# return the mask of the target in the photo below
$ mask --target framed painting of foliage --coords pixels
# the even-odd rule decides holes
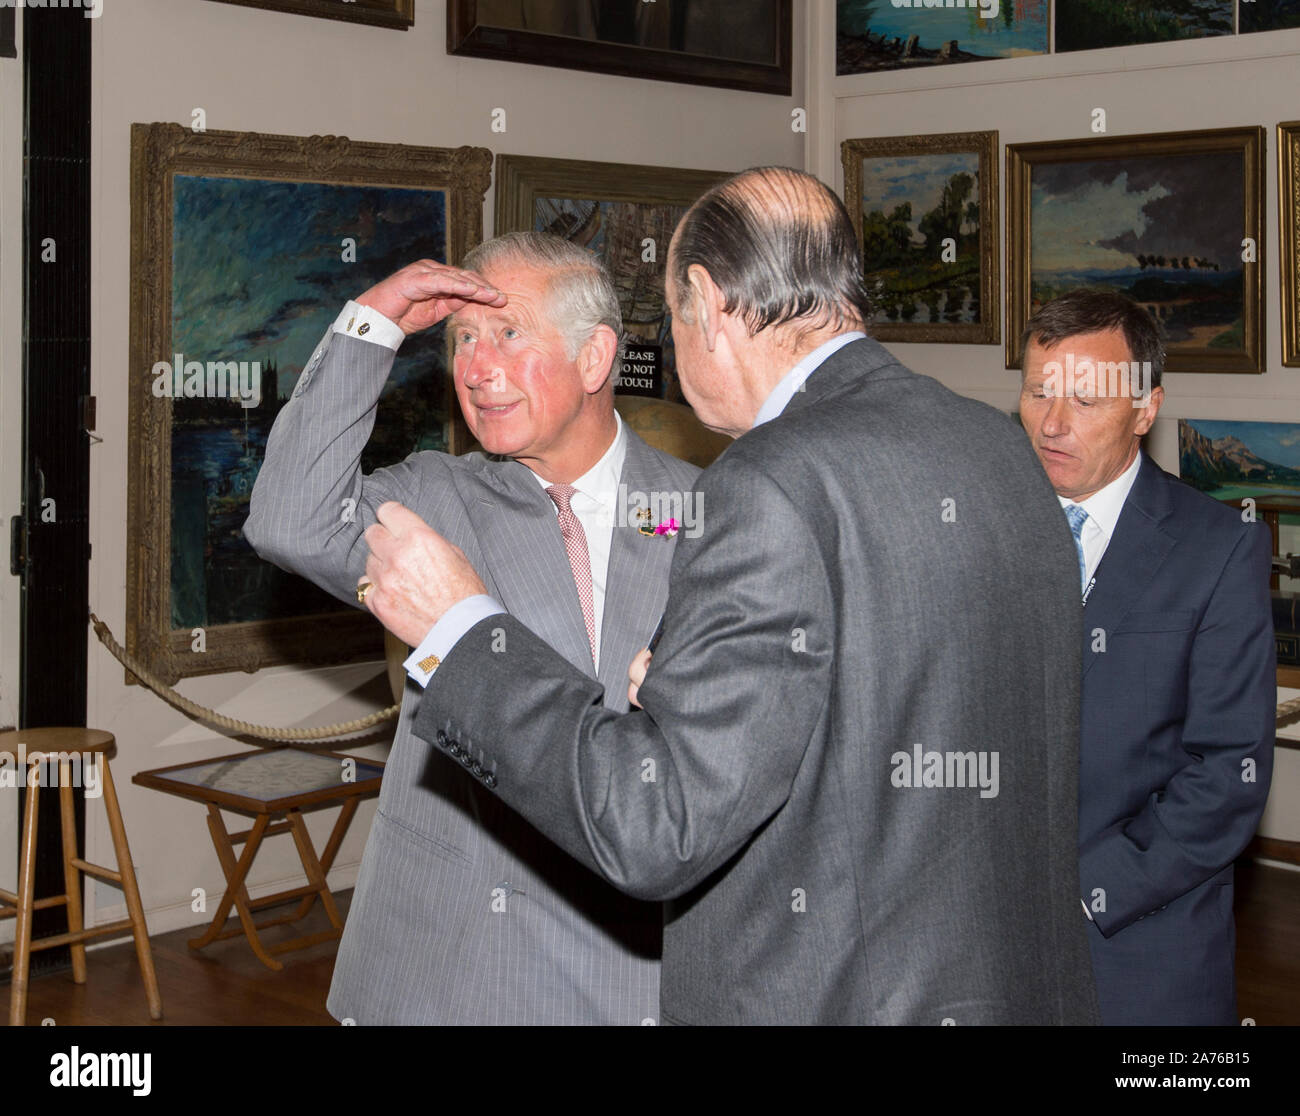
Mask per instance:
[[[1007,367],[1020,367],[1019,339],[1029,315],[1039,306],[1069,290],[1085,286],[1110,288],[1139,301],[1159,322],[1166,337],[1168,372],[1262,372],[1264,368],[1264,131],[1259,126],[1010,145],[1007,149]]]
[[[866,282],[876,305],[870,331],[879,340],[995,344],[1000,340],[997,131],[910,136],[850,139],[842,144],[846,204],[858,234]]]
[[[1235,0],[1059,0],[1054,6],[1055,52],[1065,52],[1218,36],[1231,36],[1234,31]],[[1243,12],[1254,4],[1243,4]]]
[[[1239,0],[1239,33],[1245,33],[1300,28],[1300,0]]]
[[[318,343],[348,301],[411,260],[423,257],[455,263],[479,240],[492,156],[485,148],[434,148],[359,142],[336,136],[298,137],[210,130],[199,134],[175,124],[135,124],[132,129],[131,313],[128,458],[127,649],[169,684],[182,677],[290,662],[339,662],[382,655],[382,629],[367,615],[258,557],[241,534],[271,427]],[[458,452],[457,408],[450,386],[444,330],[435,327],[404,342],[378,402],[374,430],[360,460],[366,473],[424,449]]]

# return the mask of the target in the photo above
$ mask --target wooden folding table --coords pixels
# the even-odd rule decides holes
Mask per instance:
[[[284,965],[270,956],[341,937],[343,923],[325,880],[360,801],[379,792],[383,763],[332,752],[309,752],[290,747],[276,747],[141,772],[132,777],[134,783],[205,803],[208,808],[208,826],[228,885],[213,920],[203,935],[189,940],[188,945],[195,949],[244,933],[255,955],[270,969],[280,971]],[[308,883],[252,901],[245,882],[264,837],[292,833]],[[319,897],[333,928],[271,945],[263,944],[258,931],[304,918]],[[302,815],[305,809],[326,807],[341,803],[342,809],[320,858],[315,852]],[[294,900],[302,900],[293,912],[257,924],[252,912]],[[223,809],[254,817],[251,829],[229,833],[220,814]],[[233,905],[240,921],[238,926],[224,928]],[[235,846],[243,843],[243,853],[236,859]]]

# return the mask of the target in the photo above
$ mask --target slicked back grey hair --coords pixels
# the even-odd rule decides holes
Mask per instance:
[[[608,326],[618,339],[612,374],[617,374],[623,355],[625,342],[621,313],[614,285],[602,262],[590,251],[553,234],[531,231],[507,233],[482,243],[467,254],[461,266],[467,270],[483,272],[500,266],[521,265],[536,269],[546,275],[548,307],[555,326],[565,337],[569,360],[574,359],[599,326]]]
[[[695,263],[704,268],[725,297],[724,311],[742,316],[751,336],[765,329],[796,322],[803,328],[858,326],[871,320],[870,298],[866,290],[857,238],[847,211],[836,195],[813,176],[785,167],[761,167],[745,171],[712,188],[692,206],[677,229],[671,276],[684,310],[689,287],[688,268]]]

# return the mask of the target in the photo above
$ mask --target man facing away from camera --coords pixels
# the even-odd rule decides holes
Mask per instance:
[[[428,639],[440,661],[421,698],[416,731],[445,754],[466,754],[492,774],[494,792],[580,861],[632,896],[667,901],[660,1014],[667,1023],[1095,1023],[1095,999],[1077,896],[1078,596],[1070,535],[1034,454],[1010,418],[906,369],[862,331],[870,315],[853,228],[840,201],[813,177],[785,168],[759,168],[715,186],[687,212],[670,245],[667,287],[680,383],[701,421],[738,439],[698,480],[705,516],[701,534],[678,539],[663,635],[628,714],[607,708],[601,686],[536,638],[458,550],[404,507],[380,508],[381,523],[367,531],[366,606],[407,642]]]

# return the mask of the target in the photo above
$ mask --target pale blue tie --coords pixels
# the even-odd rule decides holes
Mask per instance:
[[[1081,592],[1086,586],[1086,561],[1081,539],[1081,535],[1084,524],[1088,518],[1088,513],[1079,504],[1069,504],[1064,509],[1075,543],[1079,565]]]

